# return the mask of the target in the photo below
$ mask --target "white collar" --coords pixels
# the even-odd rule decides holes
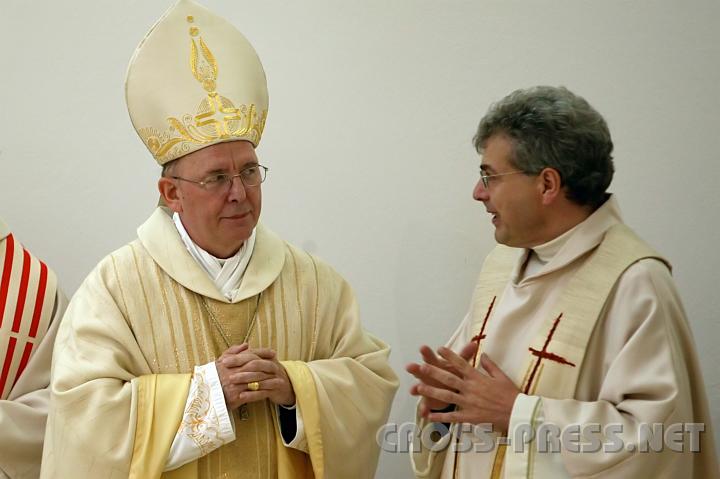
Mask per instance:
[[[607,230],[616,223],[621,223],[622,219],[618,203],[615,195],[609,195],[608,199],[586,219],[568,231],[549,241],[530,250],[525,249],[525,254],[521,255],[521,262],[516,269],[516,273],[513,277],[516,284],[521,282],[530,281],[536,277],[550,273],[562,268],[594,248],[601,242]]]
[[[177,212],[173,216],[173,221],[180,236],[188,251],[196,262],[200,265],[223,295],[230,301],[235,293],[240,286],[243,276],[254,250],[256,235],[255,228],[250,236],[243,244],[236,254],[226,259],[217,258],[198,246],[188,234]]]
[[[566,244],[570,237],[575,231],[581,223],[579,223],[572,228],[551,240],[543,244],[533,247],[532,249],[538,260],[544,264],[548,263],[562,248]]]

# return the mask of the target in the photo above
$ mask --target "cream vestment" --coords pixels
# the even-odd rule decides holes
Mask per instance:
[[[445,447],[433,452],[423,446],[411,454],[416,477],[468,478],[585,477],[687,477],[700,478],[716,476],[718,472],[708,407],[695,350],[682,306],[665,261],[622,224],[616,200],[612,197],[585,221],[560,237],[530,251],[499,246],[486,260],[468,314],[448,344],[456,351],[474,338],[480,341],[480,348],[522,389],[512,411],[508,446],[502,445],[498,438],[467,430],[455,444],[466,441],[474,447],[467,452],[454,452]],[[676,452],[667,446],[658,452],[636,452],[645,446],[641,433],[645,425],[668,429],[686,423],[704,423],[704,432],[700,434],[700,452],[689,452],[689,433],[681,432],[686,452]],[[597,435],[598,443],[585,446],[584,452],[574,452],[579,441],[567,434],[559,450],[539,448],[538,433],[556,426],[560,432],[570,430],[576,422],[585,427],[593,424],[620,428],[612,434]],[[537,436],[525,446],[516,433],[525,430]]]
[[[174,436],[181,429],[209,453],[161,477],[231,477],[245,478],[300,477],[343,477],[348,470],[356,477],[373,477],[378,455],[374,432],[386,420],[398,380],[387,364],[388,347],[362,330],[351,288],[326,264],[286,243],[259,224],[253,252],[240,287],[230,301],[224,296],[186,249],[167,211],[160,208],[138,229],[138,239],[108,256],[95,268],[72,299],[58,336],[53,368],[52,401],[43,465],[43,477],[160,477]],[[226,349],[225,336],[234,344],[243,341],[257,309],[257,321],[249,335],[250,347],[268,347],[276,350],[292,381],[307,440],[307,453],[284,446],[278,434],[276,409],[267,400],[249,404],[247,420],[241,420],[238,411],[233,411],[237,440],[218,448],[207,433],[220,426],[182,419],[194,366],[210,362]],[[200,383],[209,393],[196,403],[199,418],[211,406],[208,386]]]

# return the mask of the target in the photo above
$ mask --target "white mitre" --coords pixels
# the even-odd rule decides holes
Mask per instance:
[[[126,81],[126,102],[134,128],[158,163],[162,165],[201,148],[226,141],[247,140],[257,146],[260,141],[267,116],[268,102],[267,84],[264,70],[257,54],[246,38],[229,23],[191,0],[180,0],[166,12],[150,30],[135,51],[128,69]]]

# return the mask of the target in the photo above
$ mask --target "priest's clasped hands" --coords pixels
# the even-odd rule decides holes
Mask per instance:
[[[265,348],[251,349],[247,343],[234,345],[227,349],[215,362],[218,374],[228,408],[233,410],[247,403],[268,399],[275,404],[286,406],[291,406],[295,404],[295,395],[292,385],[284,368],[277,359],[275,350]],[[257,381],[257,390],[253,390],[249,385]]]
[[[410,363],[405,369],[419,381],[410,388],[410,394],[423,398],[419,407],[419,414],[431,422],[448,423],[493,424],[493,430],[502,434],[507,432],[514,402],[520,392],[511,379],[484,353],[480,358],[481,371],[472,367],[472,361],[477,351],[478,346],[476,342],[469,342],[458,354],[445,347],[438,348],[438,357],[430,347],[423,345],[420,349],[424,364]],[[446,411],[451,405],[455,406],[454,410]]]

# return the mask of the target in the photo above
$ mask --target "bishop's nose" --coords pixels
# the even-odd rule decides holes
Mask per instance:
[[[228,192],[228,201],[241,201],[245,199],[246,195],[245,185],[244,185],[239,176],[233,176],[231,180],[230,188]]]

